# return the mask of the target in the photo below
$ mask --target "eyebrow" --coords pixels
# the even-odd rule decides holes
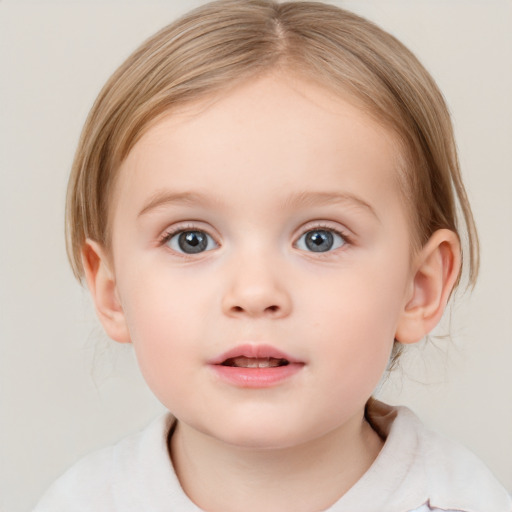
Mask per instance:
[[[378,219],[378,217],[374,209],[370,204],[354,194],[333,192],[323,192],[305,191],[288,196],[285,200],[283,204],[285,208],[337,204],[344,204],[348,203],[360,208],[366,210]],[[159,207],[171,204],[181,204],[186,205],[199,204],[208,205],[218,203],[216,199],[200,193],[194,192],[176,192],[164,190],[155,193],[151,197],[145,204],[138,214],[139,217]]]
[[[306,191],[289,196],[285,201],[284,205],[289,207],[300,206],[311,206],[337,204],[351,204],[368,212],[378,219],[379,218],[373,207],[366,201],[354,194],[339,192]]]
[[[171,204],[199,204],[197,203],[208,204],[215,203],[218,202],[205,195],[193,192],[175,192],[164,190],[155,193],[151,197],[145,204],[138,214],[139,217],[159,207]]]

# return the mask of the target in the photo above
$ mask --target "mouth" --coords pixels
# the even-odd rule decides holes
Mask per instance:
[[[282,384],[297,375],[304,368],[305,363],[269,345],[248,344],[238,346],[232,349],[209,362],[210,367],[223,382],[242,388],[266,388]]]
[[[250,357],[241,356],[237,357],[232,357],[227,359],[220,364],[223,366],[243,368],[272,368],[277,367],[286,366],[291,363],[287,359],[283,358],[265,357],[266,358],[256,357]]]
[[[247,344],[239,345],[209,361],[209,364],[229,367],[250,368],[272,368],[286,366],[292,364],[303,364],[303,362],[292,356],[270,345],[249,343]]]

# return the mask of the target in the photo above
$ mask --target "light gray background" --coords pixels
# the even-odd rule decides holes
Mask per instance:
[[[201,1],[48,1],[0,0],[0,173],[1,282],[0,291],[0,509],[5,512],[28,511],[46,487],[77,458],[144,426],[162,410],[139,376],[129,347],[121,347],[104,339],[86,294],[74,281],[66,261],[63,238],[63,209],[66,181],[78,137],[86,114],[104,81],[143,39]],[[451,326],[452,339],[416,347],[403,362],[404,371],[395,373],[379,394],[390,402],[410,405],[427,424],[465,443],[485,461],[502,481],[512,491],[512,265],[512,0],[364,0],[337,2],[380,23],[414,50],[439,82],[453,113],[463,169],[481,236],[482,267],[480,283],[471,297],[460,299],[453,311]]]

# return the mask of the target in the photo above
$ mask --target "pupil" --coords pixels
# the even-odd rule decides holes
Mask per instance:
[[[307,234],[305,242],[308,248],[309,249],[314,252],[323,252],[328,251],[332,248],[333,244],[333,236],[331,232],[323,230],[317,231],[312,231]]]
[[[179,235],[178,242],[180,247],[182,251],[189,254],[193,254],[201,252],[205,250],[207,246],[207,238],[205,234],[201,232],[197,231],[186,231],[188,232],[183,232]]]

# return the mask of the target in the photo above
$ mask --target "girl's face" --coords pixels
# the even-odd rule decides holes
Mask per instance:
[[[391,134],[354,105],[308,82],[273,74],[238,87],[221,97],[169,115],[152,126],[134,147],[121,168],[113,208],[112,252],[117,296],[142,371],[151,389],[184,426],[234,445],[267,448],[293,446],[361,421],[365,404],[385,370],[396,333],[412,290],[410,229],[397,182],[397,145]]]

